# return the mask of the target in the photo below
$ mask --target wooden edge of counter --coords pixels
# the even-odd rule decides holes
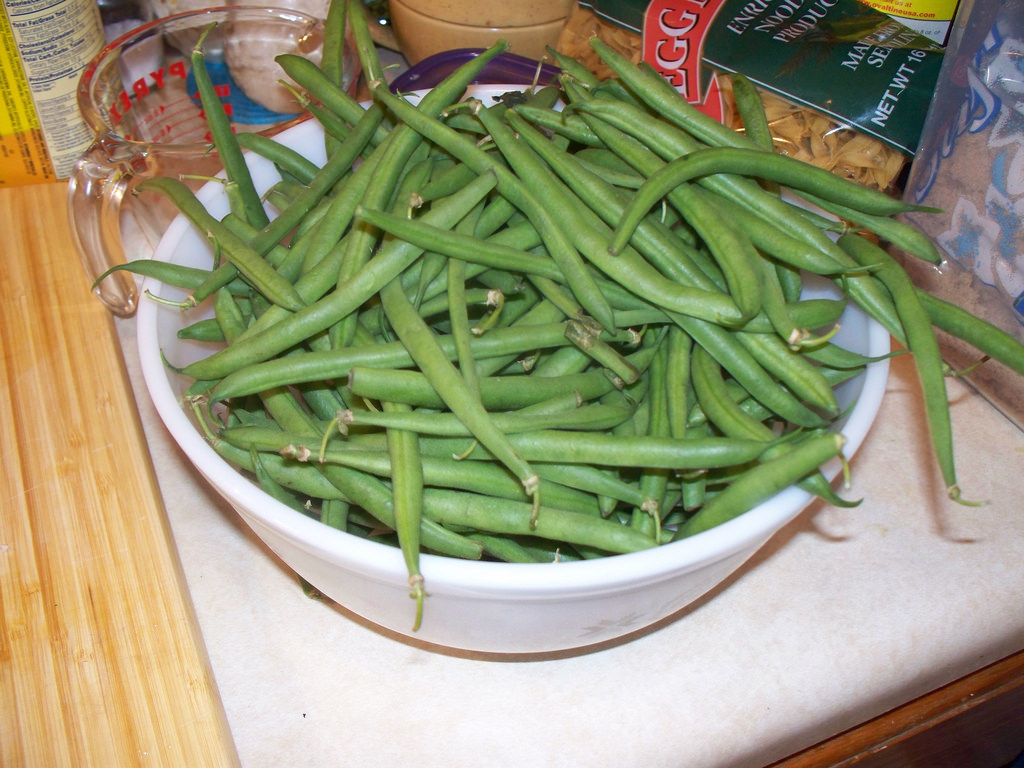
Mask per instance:
[[[1002,659],[827,740],[773,764],[768,768],[809,768],[821,766],[840,768],[856,765],[860,768],[913,768],[942,765],[1007,766],[1024,748],[1024,650]]]
[[[234,766],[238,759],[178,558],[112,319],[90,291],[74,250],[67,219],[64,183],[0,189],[0,232],[4,235],[0,263],[0,384],[0,448],[3,452],[3,513],[0,518],[0,710],[0,765],[100,765]]]

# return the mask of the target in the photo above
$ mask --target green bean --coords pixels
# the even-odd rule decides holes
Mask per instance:
[[[423,146],[422,135],[407,124],[403,123],[395,128],[381,146],[382,157],[363,195],[363,206],[385,208],[389,205],[402,173],[413,156]],[[507,49],[507,44],[497,43],[460,66],[426,94],[419,103],[418,110],[424,117],[431,119],[438,117],[466,88],[491,59]],[[376,246],[378,236],[372,228],[354,227],[346,247],[346,254],[338,275],[338,285],[345,284],[371,256]],[[360,10],[352,20],[365,75],[371,85],[383,81],[383,75],[364,18],[359,17]],[[335,340],[336,345],[351,341],[351,320]]]
[[[709,497],[701,509],[678,528],[674,539],[682,539],[710,529],[734,518],[816,471],[822,465],[839,454],[845,441],[841,435],[836,433],[825,433],[804,440],[790,451],[756,466],[731,481],[729,485],[716,495]]]
[[[525,104],[514,107],[516,112],[542,128],[555,134],[563,136],[580,145],[595,147],[602,147],[602,141],[594,131],[578,115],[530,106]]]
[[[304,186],[299,183],[286,178],[283,178],[276,182],[264,193],[262,198],[265,204],[278,211],[286,209],[293,201],[303,187]]]
[[[832,343],[827,343],[820,346],[805,350],[803,355],[824,367],[846,369],[862,369],[867,365],[890,357],[900,352],[896,351],[880,356],[869,356],[856,352],[851,351]]]
[[[343,494],[327,480],[315,466],[286,459],[276,452],[260,452],[260,459],[264,470],[278,484],[310,499],[329,500],[344,500]],[[254,472],[255,468],[252,458],[252,449],[248,447],[239,447],[217,436],[210,441],[214,450],[226,460],[239,467]]]
[[[292,249],[281,245],[274,245],[261,254],[267,263],[291,283],[297,276],[301,266],[301,258],[294,257]],[[252,248],[252,238],[257,235],[259,231],[232,213],[228,213],[220,222],[243,242],[248,243]]]
[[[646,501],[635,485],[623,481],[607,470],[585,464],[569,464],[557,462],[535,462],[541,480],[585,492],[607,496],[635,506],[642,506]],[[506,471],[498,466],[477,462],[455,461],[452,457],[454,445],[464,446],[464,441],[440,440],[424,437],[421,441],[421,459],[430,484],[474,490],[476,485],[461,485],[472,480],[459,474],[459,479],[453,479],[452,472],[480,472],[483,483],[493,470]],[[311,433],[295,434],[258,427],[239,427],[222,430],[219,437],[247,450],[251,447],[264,451],[281,451],[283,446],[293,445],[293,452],[303,455],[315,455],[315,451],[302,446],[320,441],[320,436]],[[382,461],[387,462],[386,446],[362,435],[350,437],[347,441],[329,441],[324,456],[325,461],[351,464],[367,471],[387,475],[391,471]],[[431,462],[436,459],[448,464],[454,461],[457,467],[439,467]],[[517,492],[522,495],[522,486],[516,480]],[[475,466],[466,470],[467,465]]]
[[[562,283],[566,278],[555,262],[550,258],[539,256],[501,242],[487,241],[474,236],[430,226],[421,221],[360,206],[356,212],[356,219],[380,228],[397,237],[416,244],[425,250],[444,254],[449,257],[482,265],[539,275]]]
[[[308,91],[314,98],[349,124],[354,124],[359,120],[366,108],[361,103],[330,80],[320,67],[305,57],[294,54],[280,54],[274,58],[287,75],[300,86]],[[382,124],[377,127],[370,143],[375,147],[382,143],[390,131],[389,126]]]
[[[802,295],[803,291],[803,277],[799,270],[789,264],[775,263],[776,278],[782,289],[785,300],[790,303],[798,301]]]
[[[346,140],[341,142],[326,162],[295,201],[264,227],[263,231],[253,240],[252,247],[256,250],[260,250],[269,244],[278,242],[302,220],[316,203],[347,173],[351,170],[354,162],[368,144],[373,132],[379,125],[383,117],[383,110],[371,106],[355,125]]]
[[[635,165],[640,172],[649,176],[670,161],[706,147],[694,139],[664,123],[652,122],[646,118],[647,114],[624,103],[597,98],[593,98],[577,106],[588,122],[596,131],[601,123],[612,126],[632,136],[649,148],[647,154],[637,153],[625,159]],[[842,263],[844,254],[824,232],[820,217],[813,220],[808,219],[805,211],[764,190],[754,179],[730,174],[714,174],[698,178],[698,184],[749,209],[753,213]]]
[[[545,46],[546,55],[551,57],[562,72],[562,77],[570,77],[587,87],[597,87],[601,82],[597,75],[579,60],[562,52],[550,46]]]
[[[669,243],[667,235],[644,229],[636,246],[647,254],[661,255],[673,250],[672,265],[680,267],[671,274],[677,280],[667,281],[638,254],[628,248],[612,258],[599,247],[587,252],[594,264],[614,280],[663,307],[719,323],[736,325],[752,314],[756,314],[755,308],[759,301],[758,283],[740,277],[748,272],[754,256],[741,242],[731,239],[726,247],[731,248],[729,262],[737,266],[731,273],[741,291],[741,299],[719,292],[713,284],[699,276],[696,267],[689,268],[679,257],[679,243]],[[544,143],[534,130],[511,114],[508,119],[518,132],[573,189],[579,193],[587,204],[597,207],[606,222],[617,220],[623,209],[597,176],[573,167],[563,154],[558,153]],[[695,201],[693,215],[706,218],[706,207]],[[664,258],[657,263],[664,268],[668,264]],[[686,276],[686,282],[679,282],[679,276]]]
[[[919,289],[917,293],[919,300],[926,310],[933,324],[942,330],[969,343],[981,352],[1024,375],[1024,346],[1014,337],[1002,329],[973,315],[957,305],[939,298]]]
[[[785,313],[795,328],[811,330],[829,328],[837,323],[846,307],[846,301],[839,299],[813,298],[815,299],[799,299],[785,304]],[[749,321],[738,330],[750,333],[779,333],[777,325],[772,323],[767,314],[762,313]]]
[[[605,371],[594,369],[581,374],[552,377],[492,376],[481,380],[481,398],[487,408],[504,410],[523,407],[540,402],[567,391],[577,391],[583,400],[590,400],[605,394],[615,387],[615,382]],[[390,390],[391,396],[415,406],[436,408],[445,405],[427,381],[418,371],[398,370],[384,371],[374,368],[352,367],[349,374],[348,387],[356,395],[377,400]]]
[[[460,300],[465,303],[467,309],[474,305],[486,305],[490,299],[492,291],[484,287],[464,288],[461,297],[456,297],[450,292],[440,292],[431,289],[437,283],[436,279],[424,291],[424,299],[417,308],[424,318],[438,317],[450,313],[455,301]],[[381,314],[375,311],[371,317],[360,314],[360,319],[368,330],[380,332],[383,327],[380,322]],[[449,271],[446,267],[444,271],[444,277],[448,276]],[[408,292],[410,286],[403,284]]]
[[[686,436],[688,407],[693,347],[692,339],[677,326],[673,325],[669,327],[666,341],[667,353],[665,380],[668,435],[681,439]]]
[[[251,464],[257,483],[262,491],[272,498],[297,512],[301,514],[308,514],[305,504],[292,491],[277,483],[273,475],[266,470],[259,454],[253,451]]]
[[[257,133],[243,132],[236,135],[236,139],[242,148],[259,155],[271,161],[280,169],[296,178],[300,182],[307,184],[311,182],[318,172],[319,167],[296,150],[286,146],[273,138]]]
[[[389,427],[387,431],[388,450],[392,468],[392,489],[396,532],[409,576],[410,595],[416,602],[416,613],[412,631],[417,631],[421,624],[425,594],[424,581],[419,562],[421,539],[420,535],[422,516],[423,486],[423,471],[420,459],[417,434],[404,429]],[[404,413],[411,410],[405,405],[383,401],[384,413]]]
[[[821,425],[822,418],[787,391],[779,387],[777,383],[750,354],[734,336],[720,327],[691,318],[676,316],[675,321],[698,343],[702,346],[757,400],[784,419],[799,426],[816,427]]]
[[[324,213],[308,232],[308,244],[303,266],[304,278],[297,283],[296,289],[309,300],[320,298],[337,283],[337,275],[346,246],[345,241],[355,208],[361,200],[369,181],[375,173],[381,155],[376,152],[362,162],[355,170],[338,184],[324,203]],[[326,260],[329,265],[320,269],[321,262]]]
[[[737,400],[721,376],[721,370],[716,361],[702,348],[695,347],[692,359],[692,379],[695,396],[709,421],[724,434],[729,437],[773,441],[776,436],[770,427],[754,416]],[[802,489],[820,496],[836,506],[854,506],[858,502],[847,502],[836,494],[820,472],[812,472],[796,483]],[[792,447],[787,443],[781,443],[776,448],[780,453]]]
[[[762,276],[762,312],[777,335],[793,350],[800,351],[806,344],[821,343],[818,339],[812,339],[810,330],[797,324],[790,312],[786,299],[785,290],[779,277],[776,265],[764,259],[759,265]]]
[[[473,397],[479,397],[479,378],[471,343],[473,335],[470,325],[467,305],[465,279],[466,271],[465,262],[459,259],[450,259],[448,265],[447,272],[448,294],[450,298],[449,313],[449,320],[451,327],[451,336],[458,363],[458,368],[466,383],[467,389]]]
[[[720,221],[716,212],[697,198],[679,189],[674,199],[682,208],[683,215],[705,238],[713,252],[727,271],[733,304],[744,320],[755,314],[759,308],[760,296],[757,282],[742,278],[757,258],[751,246]],[[567,191],[553,180],[545,185],[545,196],[556,201],[561,200],[561,208],[579,208],[579,220],[575,220],[572,226],[576,232],[576,244],[596,266],[621,281],[638,274],[639,254],[633,254],[629,265],[616,263],[625,257],[626,242],[608,249],[617,259],[607,259],[606,247],[607,239],[602,233],[604,225],[600,218],[587,209],[572,202]],[[514,155],[522,161],[517,170],[535,181],[548,178],[548,169],[532,158],[524,147]],[[492,134],[506,135],[503,151],[510,153],[517,143],[491,120],[488,124]],[[633,290],[642,295],[649,295],[665,281],[656,280],[639,285],[633,282]],[[675,306],[675,310],[689,313],[694,310]]]
[[[466,533],[466,536],[481,543],[486,554],[497,560],[512,563],[527,563],[548,562],[548,558],[542,559],[511,537],[490,535],[477,532]]]
[[[303,108],[310,113],[323,129],[325,149],[329,149],[332,154],[338,143],[348,138],[351,130],[350,124],[345,121],[332,111],[324,107],[312,100],[308,93],[296,92],[296,96]]]
[[[625,207],[625,198],[601,177],[578,162],[577,155],[559,151],[521,120],[518,111],[507,118],[517,132],[579,196],[589,206],[609,225],[617,224]],[[640,224],[635,234],[634,245],[653,264],[673,280],[709,291],[718,290],[718,284],[689,259],[695,240],[685,238],[677,226],[672,230],[651,216]],[[601,126],[601,138],[622,153],[615,156],[629,155],[626,145],[632,143],[635,152],[648,152],[630,137],[607,126]]]
[[[200,379],[221,378],[241,366],[265,360],[327,329],[362,305],[368,298],[374,295],[419,256],[420,250],[408,244],[394,241],[363,266],[347,283],[325,297],[277,323],[184,368],[185,375]],[[448,200],[448,205],[434,207],[426,216],[457,220],[475,205],[495,184],[493,176],[483,175]]]
[[[643,467],[640,472],[638,483],[641,493],[652,501],[645,506],[634,508],[631,520],[631,526],[651,536],[657,541],[661,538],[661,515],[666,512],[665,501],[669,477],[669,470],[665,468]],[[672,437],[669,421],[667,381],[667,346],[659,346],[652,360],[649,370],[649,396],[646,401],[649,405],[650,412],[646,431],[649,436],[656,439]]]
[[[508,366],[521,366],[526,356],[539,354],[553,345],[542,344],[532,349],[510,349],[503,353],[478,355],[480,344],[486,340],[493,342],[506,334],[516,335],[523,332],[528,335],[541,330],[531,326],[543,326],[550,322],[561,323],[562,319],[560,311],[546,302],[533,292],[521,291],[511,295],[503,294],[501,301],[494,301],[494,287],[488,286],[488,297],[485,303],[489,307],[501,304],[500,318],[494,320],[496,309],[487,317],[492,327],[481,330],[480,325],[470,340],[477,380],[501,372]],[[480,275],[482,284],[487,285],[492,274],[486,272]]]
[[[275,271],[265,259],[208,212],[184,183],[170,177],[155,177],[142,181],[138,187],[155,191],[169,198],[184,215],[202,232],[215,241],[218,251],[227,257],[243,276],[271,301],[285,309],[294,311],[302,308],[305,304],[295,290],[294,286]]]
[[[321,522],[330,527],[345,531],[349,531],[349,520],[355,516],[349,515],[352,511],[351,505],[344,500],[338,499],[325,499],[321,505]]]
[[[519,502],[525,498],[522,484],[502,466],[477,462],[465,462],[447,455],[420,455],[424,485],[491,495]],[[391,478],[393,471],[392,461],[386,451],[329,447],[316,457],[325,464],[338,464],[380,476]],[[596,505],[590,494],[542,477],[541,486],[545,500],[552,506],[592,515],[599,514]],[[282,447],[287,452],[293,451],[313,454],[312,448]],[[246,440],[245,432],[236,432],[230,438],[244,444]]]
[[[709,196],[713,195],[713,203],[727,213],[728,217],[743,229],[757,248],[769,256],[797,269],[824,276],[838,276],[865,272],[864,268],[859,266],[851,267],[840,264],[831,255],[820,250],[795,237],[764,220],[733,200],[711,192],[705,192]]]
[[[365,510],[378,521],[391,530],[395,530],[394,504],[390,490],[377,479],[347,467],[324,464],[315,465],[328,481],[339,490],[343,498]],[[477,543],[446,529],[432,521],[423,519],[420,534],[424,548],[443,554],[468,559],[480,559],[483,548]],[[304,419],[300,412],[293,411],[294,416],[290,417],[279,409],[276,415],[281,415],[286,423],[299,426]],[[281,445],[281,436],[287,434],[279,430],[263,430],[274,447]],[[304,451],[289,456],[287,451],[281,451],[281,455],[301,462],[309,459]],[[258,443],[250,443],[249,447],[260,449]],[[278,450],[273,447],[268,450]]]
[[[368,82],[372,82],[384,79],[384,72],[370,30],[369,21],[364,4],[353,2],[346,2],[357,52],[362,68],[362,73]]]
[[[396,528],[397,523],[394,517],[392,496],[387,487],[377,479],[359,472],[340,466],[322,465],[321,470],[330,481],[340,489],[346,498],[368,512],[376,519],[392,530]],[[483,549],[480,544],[445,528],[431,520],[424,519],[421,523],[420,537],[424,548],[438,553],[466,559],[480,559]]]
[[[913,210],[914,206],[875,190],[846,180],[828,171],[784,155],[769,153],[756,149],[742,149],[734,147],[716,147],[698,150],[670,162],[650,176],[636,192],[616,230],[612,248],[617,250],[626,243],[639,222],[652,206],[671,191],[699,177],[720,174],[737,174],[774,181],[801,192],[809,192],[826,200],[845,201],[848,207],[866,213],[886,216]]]
[[[744,134],[751,139],[754,145],[763,150],[774,151],[774,139],[760,95],[751,79],[738,71],[729,75],[731,82],[734,102],[742,125]]]
[[[565,335],[568,340],[583,351],[596,362],[627,385],[636,382],[640,377],[640,371],[616,349],[602,338],[597,329],[590,323],[575,319],[570,319],[565,325]]]
[[[428,249],[418,264],[417,281],[413,304],[419,308],[432,282],[445,273],[445,282],[449,289],[454,277],[447,274],[450,260],[443,254]],[[454,226],[451,232],[468,234],[473,232],[486,205],[486,201],[482,201]],[[408,218],[412,218],[414,209],[421,206],[418,190],[412,192],[410,199],[417,205],[409,205],[405,212]],[[457,276],[462,282],[462,289],[456,288],[456,292],[464,290],[466,275],[466,264],[458,259]],[[415,175],[411,172],[406,178],[407,185],[412,183],[410,176]],[[397,210],[397,200],[395,213],[400,215],[403,211]]]
[[[479,173],[491,170],[498,179],[497,185],[499,192],[527,214],[543,238],[550,254],[564,274],[567,281],[589,313],[605,327],[614,327],[611,309],[587,272],[577,251],[550,210],[519,178],[472,142],[436,120],[431,120],[413,108],[403,100],[389,93],[386,86],[381,84],[374,89],[375,97],[380,100],[400,118]]]
[[[604,178],[610,178],[604,175],[611,172],[614,178],[618,178],[623,180],[621,184],[613,181],[611,183],[616,186],[624,186],[630,189],[635,189],[643,182],[644,177],[636,172],[635,168],[609,149],[603,147],[585,147],[569,153],[574,158],[591,173]],[[522,117],[517,108],[516,117]]]
[[[481,401],[473,396],[462,377],[451,363],[431,330],[417,313],[396,279],[381,289],[380,296],[386,314],[412,357],[446,406],[465,424],[479,441],[520,479],[528,496],[536,497],[539,479],[534,471],[515,449],[504,434],[496,427]]]
[[[571,464],[559,462],[542,462],[538,461],[533,463],[543,481],[549,481],[595,495],[599,502],[605,498],[613,505],[620,502],[636,507],[643,507],[648,501],[642,494],[636,484],[622,479],[614,472],[606,468],[580,464]]]
[[[644,178],[638,174],[630,167],[626,172],[608,163],[600,163],[589,160],[583,149],[573,153],[578,164],[591,173],[603,177],[608,184],[615,187],[633,190],[637,189],[642,185]],[[600,150],[612,157],[618,158],[604,150]]]
[[[754,334],[738,333],[735,337],[740,343],[764,369],[774,376],[803,401],[830,416],[837,416],[839,411],[834,392],[819,370],[800,353],[795,351],[777,336],[766,334]]]
[[[538,429],[559,428],[583,430],[601,430],[608,429],[628,418],[632,412],[632,408],[597,403],[580,406],[568,412],[540,413],[528,413],[526,408],[515,411],[500,413],[492,413],[490,417],[496,427],[507,434]],[[400,428],[412,432],[437,435],[471,437],[473,432],[453,413],[445,412],[438,413],[407,410],[396,413],[366,410],[348,410],[342,415],[347,424]]]
[[[171,263],[153,259],[139,259],[112,267],[96,279],[95,285],[112,273],[118,271],[127,271],[145,277],[150,277],[162,283],[184,289],[191,290],[202,284],[210,274],[210,270]],[[226,286],[234,295],[245,296],[252,292],[252,287],[240,279],[230,281]]]
[[[424,513],[433,520],[448,526],[465,526],[472,529],[504,534],[527,535],[590,546],[606,552],[626,553],[649,548],[655,544],[650,538],[625,526],[590,515],[544,506],[536,515],[529,504],[494,499],[487,496],[434,489],[426,489],[423,495]]]
[[[254,226],[264,226],[268,219],[258,192],[255,188],[229,118],[206,68],[203,46],[207,37],[216,24],[211,24],[201,34],[191,53],[192,71],[213,144],[224,167],[228,180],[236,184],[244,210],[246,220]]]
[[[434,164],[439,165],[441,160],[448,160],[449,166],[439,173],[432,174],[428,183],[420,190],[420,194],[425,203],[450,194],[470,181],[477,175],[473,169],[461,163],[457,163],[443,155],[434,155]]]
[[[386,343],[374,343],[307,353],[295,358],[277,358],[242,368],[229,374],[220,381],[212,394],[220,400],[251,394],[270,387],[295,385],[300,383],[343,378],[355,367],[367,366],[379,369],[411,367],[414,362],[409,351],[398,341]],[[565,342],[565,324],[558,322],[494,329],[470,340],[474,358],[478,359],[521,354],[537,348],[557,346]],[[457,350],[453,339],[442,337],[439,341],[445,354],[451,359],[457,359]]]
[[[699,110],[684,99],[659,75],[649,68],[638,67],[598,38],[591,38],[590,44],[601,59],[623,82],[637,96],[659,115],[683,128],[700,140],[710,144],[731,146],[742,148],[757,146],[752,139],[736,132]]]
[[[749,206],[752,211],[792,235],[819,249],[842,267],[862,267],[826,236],[820,228],[793,213],[798,209],[767,193],[749,179],[739,178],[739,182],[752,182],[749,186],[737,185],[735,177],[716,175],[703,178],[700,183],[741,204]],[[579,106],[587,112],[592,125],[597,125],[599,120],[612,121],[616,127],[627,132],[641,133],[648,141],[656,142],[658,153],[668,158],[694,150],[693,140],[659,131],[642,122],[643,128],[637,127],[640,116],[630,113],[627,105],[593,99]],[[870,275],[854,274],[842,274],[836,279],[841,281],[850,297],[873,318],[880,323],[899,341],[904,341],[903,332],[891,300],[882,285]],[[651,174],[664,164],[654,158],[638,155],[627,160],[643,160],[637,166],[639,171]]]
[[[840,218],[868,230],[897,247],[916,257],[934,264],[941,264],[943,257],[934,241],[920,230],[898,219],[871,213],[846,204],[844,200],[831,200],[804,191],[803,195],[807,200]]]
[[[623,436],[606,433],[574,430],[534,430],[508,435],[509,442],[529,461],[568,464],[590,464],[614,467],[659,468],[680,470],[735,466],[754,460],[765,450],[765,443],[761,441],[714,437],[683,439],[643,435]],[[455,452],[453,448],[466,443],[456,438],[424,438],[424,451]],[[488,450],[479,446],[463,458],[467,460],[488,460]]]
[[[347,18],[348,14],[348,3],[337,2],[329,3],[324,22],[324,35],[321,60],[321,69],[326,78],[339,88],[343,87],[346,74],[352,74],[344,72],[344,62],[346,47]]]
[[[692,382],[696,399],[709,421],[717,427],[725,435],[765,441],[773,440],[775,436],[771,429],[763,423],[747,415],[727,393],[722,379],[720,366],[703,347],[698,346],[694,348],[691,360]]]
[[[223,342],[225,339],[222,331],[215,318],[206,318],[179,329],[176,335],[178,339],[185,339],[206,342]]]
[[[958,486],[952,444],[952,428],[942,360],[937,340],[931,325],[931,319],[908,275],[887,252],[859,235],[843,235],[838,242],[858,263],[878,265],[875,274],[889,291],[897,309],[907,340],[907,347],[913,356],[921,390],[933,449],[949,496],[955,500],[960,500],[960,490]]]

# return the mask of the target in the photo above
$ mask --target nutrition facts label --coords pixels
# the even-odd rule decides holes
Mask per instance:
[[[0,18],[0,34],[3,44],[0,54],[0,97],[5,107],[4,116],[0,116],[0,185],[67,177],[74,162],[89,144],[91,137],[78,111],[76,91],[82,70],[103,46],[104,38],[98,4],[93,0],[3,0],[4,13]]]

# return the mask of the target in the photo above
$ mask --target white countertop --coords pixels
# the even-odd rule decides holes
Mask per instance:
[[[430,650],[383,633],[331,604],[305,597],[295,576],[272,555],[190,467],[162,426],[142,386],[131,319],[118,327],[178,550],[238,751],[245,768],[395,765],[407,760],[420,768],[473,766],[721,766],[758,768],[870,718],[1024,647],[1024,434],[958,380],[950,383],[959,473],[965,497],[991,501],[983,507],[960,506],[947,500],[929,452],[911,361],[897,356],[876,426],[852,462],[852,496],[866,498],[858,509],[812,506],[718,589],[670,620],[625,642],[580,653],[512,659]]]

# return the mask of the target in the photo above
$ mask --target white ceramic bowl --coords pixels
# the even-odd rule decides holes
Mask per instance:
[[[366,619],[401,634],[446,647],[496,653],[536,653],[578,648],[619,638],[672,615],[726,579],[781,528],[797,516],[813,499],[793,486],[740,517],[704,533],[658,548],[604,559],[552,564],[514,564],[466,561],[432,555],[423,556],[421,564],[429,594],[421,629],[412,634],[413,609],[403,558],[397,549],[341,532],[295,512],[274,500],[218,456],[195,426],[179,398],[189,383],[165,365],[160,355],[179,366],[210,354],[210,346],[177,339],[176,330],[199,317],[152,301],[142,301],[137,316],[138,347],[146,385],[165,426],[197,469],[281,559],[328,597]],[[880,407],[889,368],[883,360],[836,391],[842,406],[854,405],[842,427],[848,458],[858,449]],[[154,257],[188,265],[208,267],[212,255],[204,238],[181,216],[167,230]],[[874,357],[889,352],[889,335],[859,310],[847,309],[836,342]],[[315,123],[304,123],[281,135],[281,140],[317,162],[323,162],[322,134]],[[215,215],[228,212],[220,183],[211,183],[199,195]],[[271,163],[253,156],[249,164],[261,190],[278,178]],[[144,288],[166,298],[184,298],[180,291],[148,279]],[[477,86],[477,95],[500,94],[516,86]],[[824,283],[813,292],[827,296],[830,288]],[[836,475],[837,461],[826,472]]]

